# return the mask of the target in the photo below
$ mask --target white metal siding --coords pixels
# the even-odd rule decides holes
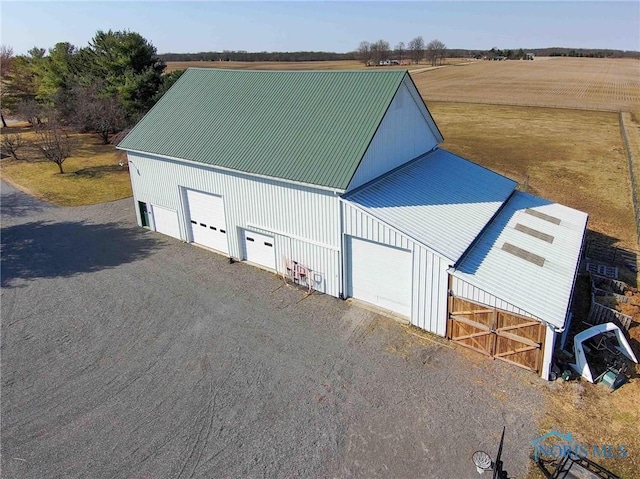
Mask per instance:
[[[338,196],[332,192],[265,179],[256,179],[240,173],[221,172],[205,165],[188,164],[146,155],[128,153],[130,172],[137,213],[137,201],[162,204],[175,209],[178,213],[182,237],[188,239],[185,201],[180,192],[180,187],[221,195],[225,198],[226,223],[230,257],[239,258],[243,257],[242,228],[248,228],[274,236],[277,272],[282,272],[283,257],[297,261],[313,270],[314,289],[337,297],[340,293],[340,201]]]
[[[254,231],[261,231],[274,237],[275,244],[276,270],[282,273],[286,259],[294,261],[308,268],[313,289],[323,293],[338,297],[340,293],[340,270],[339,266],[340,256],[338,248],[327,245],[315,244],[308,240],[293,237],[271,229],[251,223],[246,226]]]
[[[423,329],[445,337],[447,316],[448,261],[422,245],[414,241],[351,204],[343,200],[343,222],[344,234],[386,244],[411,251],[413,260],[412,285],[412,299],[410,319],[412,324]]]
[[[346,252],[348,265],[347,270],[349,287],[346,295],[410,317],[411,311],[412,255],[411,251],[401,249],[353,237],[348,237]]]
[[[180,239],[180,230],[176,211],[165,208],[155,205],[151,205],[152,214],[155,230],[156,231],[175,238]]]
[[[274,237],[251,231],[243,230],[244,253],[245,253],[244,259],[248,261],[265,267],[274,270],[276,269],[275,244]]]
[[[448,260],[437,255],[420,245],[415,243],[414,252],[414,275],[413,279],[414,297],[414,309],[411,322],[416,326],[444,337],[446,333],[446,325],[448,310]]]
[[[186,209],[188,222],[187,224],[190,230],[190,239],[194,242],[215,249],[228,255],[228,237],[225,216],[224,201],[221,196],[208,194],[187,189],[185,191]]]
[[[438,144],[438,140],[415,100],[410,93],[405,79],[395,96],[348,188],[351,190],[431,150]]]
[[[453,294],[461,298],[468,299],[473,301],[517,314],[523,316],[538,319],[538,318],[514,305],[502,300],[501,299],[454,276],[452,276],[452,290]]]

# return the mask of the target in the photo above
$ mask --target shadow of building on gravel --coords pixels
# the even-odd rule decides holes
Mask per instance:
[[[21,192],[14,192],[12,193],[3,193],[0,208],[0,212],[2,216],[13,217],[22,217],[30,214],[42,212],[45,209],[51,207],[50,205],[42,201],[37,200]]]
[[[117,223],[97,224],[82,222],[48,222],[38,221],[7,227],[2,230],[1,287],[12,287],[17,279],[68,277],[81,273],[93,272],[131,262],[149,255],[159,246],[159,241],[139,228],[123,227]]]

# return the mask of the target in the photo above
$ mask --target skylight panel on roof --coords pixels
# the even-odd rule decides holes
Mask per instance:
[[[511,254],[515,256],[542,267],[545,262],[545,258],[508,243],[505,242],[502,247],[502,250]]]
[[[540,239],[549,243],[553,243],[554,237],[551,235],[542,232],[521,224],[517,223],[515,227],[515,230],[519,231],[534,237]]]
[[[524,212],[530,215],[544,220],[557,225],[560,225],[561,221],[561,220],[557,218],[538,211],[528,208]]]

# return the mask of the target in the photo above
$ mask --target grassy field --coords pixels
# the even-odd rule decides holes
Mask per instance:
[[[2,178],[29,192],[37,197],[61,206],[75,206],[100,203],[125,198],[132,195],[128,168],[117,165],[123,154],[117,151],[113,145],[102,145],[97,136],[88,134],[73,134],[72,139],[75,145],[74,154],[63,163],[65,174],[60,174],[57,165],[39,157],[33,149],[26,149],[18,154],[22,161],[16,161],[11,158],[3,158],[0,163],[0,173]],[[19,133],[27,140],[34,140],[33,129],[22,127],[2,128],[1,135]]]
[[[524,184],[528,181],[530,192],[586,212],[590,215],[589,229],[616,238],[621,246],[636,248],[634,221],[631,204],[629,173],[619,126],[618,113],[543,108],[436,102],[429,101],[428,105],[445,139],[443,147]]]
[[[622,114],[629,144],[630,150],[632,157],[632,170],[635,183],[637,201],[640,202],[640,113],[636,112],[626,112]]]
[[[640,421],[640,410],[637,403],[640,392],[640,383],[636,372],[633,380],[614,392],[602,384],[596,385],[580,382],[554,382],[545,387],[547,390],[546,413],[540,427],[540,435],[554,429],[562,433],[570,432],[577,442],[591,446],[607,444],[624,445],[628,455],[623,459],[593,459],[624,479],[640,479],[640,434],[638,434],[638,425]],[[542,479],[545,477],[533,466],[527,479]]]

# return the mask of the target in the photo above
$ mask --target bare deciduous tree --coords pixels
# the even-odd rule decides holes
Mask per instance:
[[[365,63],[363,64],[368,64],[371,59],[371,46],[369,42],[367,41],[362,41],[359,45],[357,52],[358,52],[358,56],[361,62]]]
[[[109,95],[101,94],[103,87],[98,82],[87,86],[74,88],[72,92],[73,100],[73,117],[71,123],[77,126],[81,130],[96,132],[106,146],[109,142],[110,135],[124,129],[126,121],[124,109],[119,99],[114,95]]]
[[[72,141],[68,134],[59,123],[55,112],[48,115],[47,121],[37,126],[36,135],[37,139],[33,146],[43,155],[45,159],[58,165],[61,174],[63,174],[63,163],[73,152]]]
[[[15,116],[19,119],[27,122],[33,126],[40,124],[43,116],[42,107],[37,101],[32,99],[22,100],[18,102],[15,108]]]
[[[408,49],[410,53],[411,59],[414,63],[418,64],[424,56],[424,41],[421,35],[411,40],[408,44]]]
[[[446,47],[443,42],[437,39],[433,39],[426,47],[427,51],[427,57],[431,65],[435,66],[442,63],[445,57]]]
[[[377,64],[387,59],[389,55],[389,48],[390,50],[389,43],[385,40],[379,40],[376,42],[371,44],[371,52],[376,63]]]
[[[402,64],[405,53],[405,46],[404,42],[400,42],[396,45],[395,49],[395,53],[399,60],[400,64]]]
[[[18,151],[24,148],[27,144],[22,135],[18,134],[4,134],[0,143],[3,153],[6,153],[10,155],[16,160],[21,160],[18,156]]]

